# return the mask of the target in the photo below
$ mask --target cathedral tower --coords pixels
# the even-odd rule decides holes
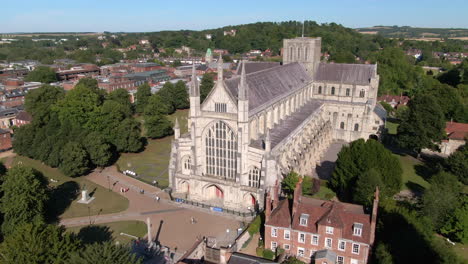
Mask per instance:
[[[321,55],[321,38],[299,37],[292,39],[284,39],[283,44],[283,64],[290,64],[288,63],[298,62],[304,65],[304,66],[311,75],[314,76],[317,68],[320,61]]]

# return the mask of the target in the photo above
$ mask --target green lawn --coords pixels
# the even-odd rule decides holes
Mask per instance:
[[[461,257],[465,259],[464,260],[468,262],[468,246],[461,243],[457,243],[454,247],[454,251]]]
[[[44,165],[41,161],[34,160],[21,156],[15,156],[12,166],[20,163],[24,165],[32,167],[43,173],[44,176],[49,179],[49,185],[56,188],[51,199],[52,205],[61,218],[69,218],[86,216],[91,215],[114,213],[126,210],[128,207],[129,201],[124,197],[103,187],[81,177],[74,178],[68,177],[63,174],[57,169]],[[80,199],[80,195],[76,195],[76,193],[84,184],[89,191],[91,195],[95,197],[94,201],[87,205],[75,202]],[[50,181],[50,179],[59,180],[55,183]]]
[[[319,192],[318,192],[311,197],[323,200],[330,200],[335,197],[336,197],[336,193],[325,185],[327,181],[322,181]]]
[[[385,128],[389,129],[388,130],[388,133],[392,135],[396,135],[397,133],[397,129],[399,125],[398,123],[395,123],[387,120],[385,123]]]
[[[126,244],[130,242],[133,238],[124,235],[120,235],[120,233],[125,233],[134,236],[139,237],[143,237],[147,232],[147,227],[145,223],[141,221],[122,221],[118,222],[114,222],[95,225],[99,228],[88,228],[89,232],[81,232],[86,233],[86,237],[88,241],[98,241],[102,238],[108,237],[108,233],[104,231],[104,235],[102,230],[108,227],[112,234],[112,238],[122,244]],[[80,230],[84,227],[88,227],[88,225],[84,226],[80,226],[72,227],[67,228],[67,231],[72,232],[79,234]]]
[[[395,156],[399,158],[403,171],[403,176],[402,174],[403,181],[402,190],[406,190],[409,189],[419,191],[422,189],[427,189],[430,185],[424,178],[417,174],[416,168],[419,166],[422,167],[423,163],[416,159],[408,155],[402,156],[394,154]]]
[[[167,171],[169,162],[171,147],[173,136],[169,136],[159,139],[153,139],[155,140],[148,139],[148,144],[145,148],[145,150],[139,153],[123,153],[117,162],[118,167],[122,171],[128,169],[134,171],[140,176],[137,178],[150,184],[153,180],[157,180],[160,186],[164,187],[168,187],[168,171]],[[187,120],[188,110],[179,110],[168,117],[174,124],[176,116],[178,119],[182,134],[187,132]]]

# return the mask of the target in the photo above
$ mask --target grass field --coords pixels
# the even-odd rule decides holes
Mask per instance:
[[[392,135],[396,135],[397,133],[397,129],[399,125],[398,123],[394,123],[387,120],[385,123],[385,128],[388,129],[388,133]]]
[[[73,178],[65,176],[57,169],[44,165],[41,161],[34,160],[21,156],[16,156],[13,161],[12,165],[19,164],[32,167],[43,173],[44,176],[49,179],[49,185],[55,187],[56,187],[51,200],[53,208],[60,217],[61,218],[69,218],[86,216],[91,215],[114,213],[126,210],[128,207],[129,202],[126,198],[103,187],[85,179],[82,177]],[[77,193],[84,184],[89,191],[89,193],[96,199],[88,205],[80,204],[76,202],[81,197]],[[59,181],[55,183],[50,181],[52,179]]]
[[[422,167],[423,163],[416,159],[408,155],[402,156],[394,154],[395,156],[399,158],[403,171],[403,176],[402,174],[403,181],[402,190],[411,189],[411,190],[420,191],[422,187],[424,190],[431,185],[420,175],[418,175],[417,170],[418,166]]]
[[[139,153],[123,153],[117,162],[118,167],[122,171],[128,169],[134,171],[139,175],[138,178],[139,179],[150,184],[154,180],[158,181],[159,186],[166,187],[168,186],[168,173],[167,171],[169,162],[171,147],[173,136],[169,136],[160,139],[148,140],[148,144],[145,148],[145,150]],[[187,132],[187,120],[188,110],[178,110],[168,118],[174,123],[177,116],[182,134]]]
[[[130,242],[133,238],[124,235],[120,235],[120,233],[125,233],[134,236],[139,237],[143,237],[147,232],[147,227],[145,223],[141,221],[121,221],[119,222],[115,222],[100,224],[92,226],[81,226],[71,227],[67,228],[67,231],[72,232],[79,234],[81,229],[85,228],[81,233],[82,236],[86,236],[85,240],[90,242],[95,241],[100,241],[108,239],[110,234],[113,239],[121,244],[126,244]],[[109,230],[105,230],[107,226]],[[105,231],[110,231],[111,235],[110,233]]]

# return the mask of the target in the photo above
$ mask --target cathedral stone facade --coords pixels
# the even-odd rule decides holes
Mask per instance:
[[[376,65],[321,63],[320,58],[321,38],[308,38],[284,39],[283,65],[242,62],[237,75],[227,80],[223,80],[222,59],[219,59],[218,80],[211,92],[201,105],[200,100],[200,91],[194,68],[190,90],[189,132],[181,135],[177,121],[175,128],[175,138],[172,144],[169,172],[169,179],[173,196],[208,206],[232,210],[238,212],[248,212],[254,209],[263,209],[265,193],[281,181],[284,175],[293,170],[303,175],[311,175],[322,154],[334,140],[350,141],[371,136],[377,136],[384,123],[386,112],[376,101],[379,79]]]

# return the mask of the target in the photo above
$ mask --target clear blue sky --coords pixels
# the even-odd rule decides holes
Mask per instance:
[[[113,31],[141,32],[148,31],[191,29],[197,30],[262,21],[312,20],[322,23],[335,22],[348,27],[363,27],[377,25],[406,25],[418,27],[455,27],[468,28],[468,0],[451,0],[445,1],[437,0],[236,0],[232,1],[220,0],[77,0],[22,0],[10,1],[2,0],[0,7],[0,32],[74,32],[88,31],[92,32]]]

